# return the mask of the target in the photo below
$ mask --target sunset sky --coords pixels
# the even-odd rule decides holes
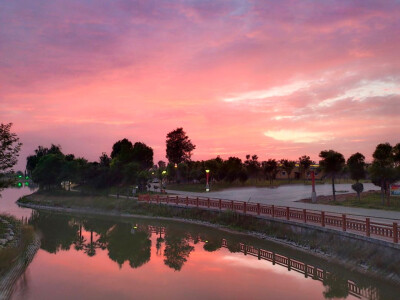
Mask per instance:
[[[246,154],[258,154],[261,161],[270,158],[296,158],[306,153],[317,161],[320,150],[335,149],[347,156],[358,151],[364,153],[368,161],[376,144],[381,142],[400,143],[400,1],[291,1],[189,0],[185,1],[59,0],[6,0],[0,2],[0,123],[14,122],[13,128],[24,144],[18,169],[24,169],[26,157],[39,145],[61,144],[64,151],[96,161],[102,152],[110,153],[113,142],[126,137],[134,142],[143,141],[154,149],[156,161],[165,158],[165,136],[171,130],[182,126],[197,147],[192,159],[207,159],[219,155],[224,158],[234,155],[243,159]]]

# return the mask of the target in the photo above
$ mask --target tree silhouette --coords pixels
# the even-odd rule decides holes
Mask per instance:
[[[11,182],[3,179],[4,173],[11,172],[13,166],[17,163],[17,159],[22,145],[19,141],[19,139],[16,134],[11,132],[12,123],[6,124],[1,123],[0,126],[0,189],[7,186]]]
[[[194,247],[190,245],[188,237],[184,234],[180,234],[176,232],[167,231],[165,238],[165,244],[164,257],[165,255],[164,263],[169,267],[177,271],[180,271],[190,254],[194,249]]]
[[[333,150],[326,151],[325,149],[325,151],[321,151],[319,155],[322,159],[319,163],[322,169],[327,175],[331,177],[332,181],[332,185],[333,197],[334,201],[336,201],[335,186],[335,177],[336,177],[338,173],[340,173],[344,166],[345,162],[345,160],[342,154]]]
[[[190,160],[191,153],[196,147],[191,141],[187,135],[183,128],[177,128],[167,134],[166,145],[166,156],[170,163],[177,164]]]

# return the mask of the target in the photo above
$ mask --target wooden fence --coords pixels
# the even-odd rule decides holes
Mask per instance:
[[[203,208],[215,210],[228,210],[244,214],[248,214],[258,216],[263,216],[297,222],[310,224],[323,227],[327,227],[343,231],[349,231],[360,235],[387,240],[398,244],[400,233],[398,223],[394,222],[391,224],[371,221],[370,218],[362,218],[346,214],[341,214],[327,213],[323,211],[310,210],[295,208],[240,201],[195,197],[189,197],[162,195],[157,195],[143,194],[138,196],[139,201],[150,203],[166,204],[180,206]]]

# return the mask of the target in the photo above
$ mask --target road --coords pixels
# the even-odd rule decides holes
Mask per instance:
[[[306,203],[302,202],[295,202],[301,199],[310,198],[311,192],[311,185],[284,185],[274,188],[263,188],[251,187],[227,189],[222,191],[203,193],[187,192],[171,190],[167,190],[167,194],[175,194],[199,197],[207,197],[221,199],[234,200],[261,203],[282,206],[287,206],[295,208],[310,209],[343,214],[349,214],[368,217],[375,219],[386,219],[390,221],[400,221],[400,212],[350,207]],[[317,195],[330,195],[332,192],[332,186],[329,184],[316,185],[316,189]],[[353,192],[351,188],[351,184],[335,184],[336,191],[340,191]],[[364,191],[373,190],[379,190],[379,188],[371,183],[364,183]]]

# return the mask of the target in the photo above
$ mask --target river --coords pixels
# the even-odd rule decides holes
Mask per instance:
[[[349,299],[397,299],[400,290],[392,285],[327,262],[312,255],[270,242],[242,235],[234,234],[208,227],[177,222],[146,219],[122,219],[76,215],[67,215],[33,211],[29,209],[20,208],[14,203],[20,196],[32,192],[25,188],[4,190],[0,199],[0,209],[19,218],[29,218],[29,222],[41,236],[41,247],[32,262],[16,284],[11,299],[198,299],[322,299],[326,298]]]

